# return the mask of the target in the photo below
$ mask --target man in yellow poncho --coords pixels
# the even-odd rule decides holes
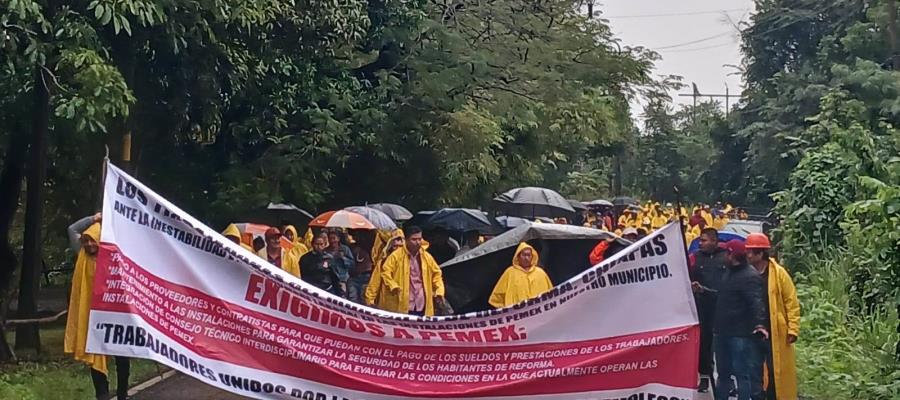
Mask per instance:
[[[489,304],[495,308],[507,307],[538,296],[552,289],[553,285],[545,271],[538,266],[539,256],[536,250],[523,241],[517,248],[511,266],[507,268],[496,284],[489,298]]]
[[[384,261],[396,250],[404,245],[404,236],[402,230],[397,229],[392,232],[390,237],[385,240],[386,243],[382,246],[378,260],[374,262],[374,266],[370,280],[366,288],[364,296],[364,301],[366,305],[373,306],[384,310],[382,302],[387,297],[383,294],[387,289],[382,283],[382,274]]]
[[[431,255],[422,248],[422,229],[415,226],[411,226],[404,229],[405,245],[391,254],[384,262],[382,273],[382,283],[386,288],[381,305],[382,309],[398,313],[422,316],[434,316],[434,306],[436,298],[443,303],[444,287],[441,270]]]
[[[800,306],[794,284],[788,272],[769,255],[770,243],[766,235],[759,233],[748,234],[745,247],[748,251],[748,260],[762,276],[767,300],[767,317],[766,326],[771,336],[765,353],[767,377],[766,399],[793,400],[798,399],[797,376],[794,343],[798,340],[800,328]]]
[[[86,353],[86,347],[91,299],[93,294],[93,282],[96,266],[96,257],[99,250],[100,230],[100,223],[95,223],[81,233],[80,240],[82,245],[77,257],[72,282],[64,341],[64,353],[73,354],[76,360],[83,362],[89,366],[97,399],[106,398],[109,393],[106,356]],[[116,356],[115,360],[117,369],[117,399],[123,399],[127,398],[128,382],[130,371],[130,362],[128,358]]]
[[[256,253],[251,246],[242,242],[241,237],[241,232],[234,223],[228,225],[222,233],[226,238],[246,249],[252,253]]]
[[[281,243],[281,233],[279,229],[272,227],[265,231],[266,248],[261,251],[262,255],[269,263],[278,267],[296,277],[300,277],[299,261],[291,251],[282,248]]]

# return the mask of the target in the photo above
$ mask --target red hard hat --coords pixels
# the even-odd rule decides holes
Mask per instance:
[[[765,234],[761,233],[752,233],[746,237],[745,247],[748,249],[770,249],[771,245],[769,239]]]

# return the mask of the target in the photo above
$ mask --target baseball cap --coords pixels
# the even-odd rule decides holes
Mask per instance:
[[[743,241],[735,239],[729,241],[724,244],[723,248],[727,250],[729,253],[737,255],[746,255],[746,250],[745,245]]]
[[[274,227],[269,227],[265,232],[265,237],[268,238],[274,236],[281,236],[281,233],[279,229]]]
[[[629,227],[631,228],[627,228],[623,231],[622,236],[633,235],[638,235],[638,233],[637,229],[633,228]]]

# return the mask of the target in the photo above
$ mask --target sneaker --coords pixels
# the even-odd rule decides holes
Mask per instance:
[[[700,379],[699,387],[698,388],[698,392],[702,393],[706,393],[709,391],[710,383],[710,379],[706,377],[704,377]]]

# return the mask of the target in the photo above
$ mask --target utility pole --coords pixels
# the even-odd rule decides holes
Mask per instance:
[[[698,89],[695,83],[692,83],[693,92],[688,94],[689,93],[682,93],[678,95],[681,97],[693,97],[694,113],[696,117],[696,110],[698,98],[703,97],[710,99],[717,98],[724,98],[726,107],[725,114],[727,119],[729,113],[730,103],[729,98],[740,98],[740,95],[731,95],[728,87],[726,83],[726,89],[724,94],[702,94]]]

